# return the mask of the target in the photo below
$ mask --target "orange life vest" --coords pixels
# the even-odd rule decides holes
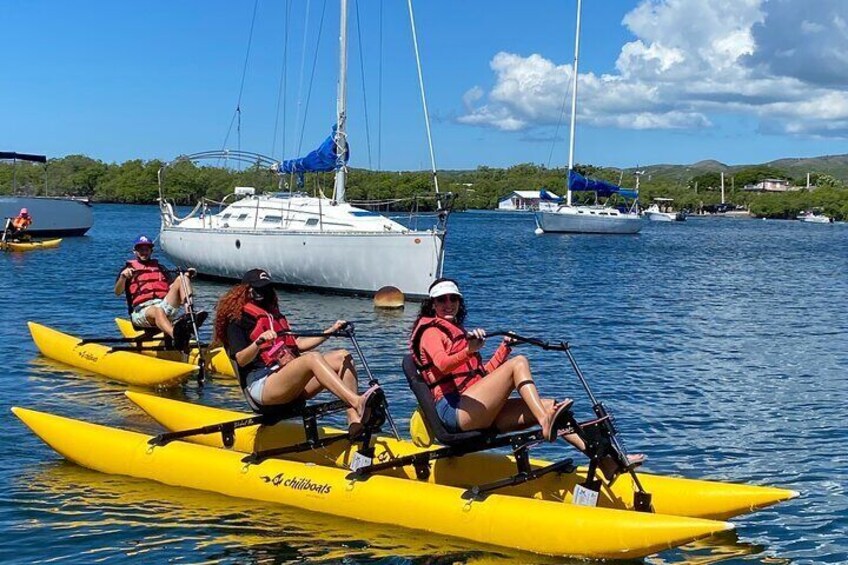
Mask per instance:
[[[286,318],[277,310],[270,313],[254,303],[248,302],[243,306],[243,312],[255,323],[249,335],[250,339],[254,341],[267,330],[272,329],[278,334],[276,339],[267,341],[258,346],[260,351],[260,357],[267,368],[276,365],[284,365],[300,355],[295,337],[289,333],[291,330]]]
[[[415,326],[410,343],[414,360],[425,381],[437,400],[446,394],[460,393],[486,374],[482,358],[479,353],[472,354],[466,361],[448,374],[441,373],[434,365],[431,359],[427,358],[421,348],[421,340],[425,331],[432,327],[437,328],[447,336],[450,342],[447,352],[450,356],[468,349],[468,338],[464,329],[444,319],[436,317],[422,317]]]
[[[32,223],[31,217],[18,216],[13,219],[11,224],[14,229],[18,231],[22,231],[28,228]]]
[[[128,300],[132,308],[150,300],[163,298],[167,295],[170,285],[166,274],[155,258],[144,262],[134,259],[126,262],[126,266],[132,268],[134,272],[127,286]]]

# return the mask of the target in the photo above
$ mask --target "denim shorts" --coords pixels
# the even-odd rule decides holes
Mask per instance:
[[[137,327],[151,328],[155,327],[155,323],[150,322],[146,316],[147,309],[154,306],[160,307],[168,318],[172,322],[178,317],[179,309],[170,304],[163,298],[161,299],[152,299],[142,303],[135,307],[131,317],[132,324]]]
[[[262,405],[262,397],[265,384],[268,378],[278,367],[261,367],[250,372],[246,377],[247,386],[245,390],[252,400],[258,405]]]
[[[436,402],[435,407],[437,414],[447,431],[451,433],[458,433],[462,431],[459,426],[458,419],[458,411],[461,395],[457,393],[452,393],[444,396]]]

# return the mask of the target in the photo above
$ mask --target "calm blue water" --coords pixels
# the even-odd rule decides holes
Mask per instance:
[[[598,395],[614,408],[629,451],[648,453],[650,472],[788,487],[803,492],[802,498],[736,520],[737,533],[649,558],[649,563],[848,563],[848,377],[848,275],[848,225],[809,225],[793,222],[717,219],[691,220],[682,224],[650,224],[636,237],[534,236],[531,215],[467,213],[452,216],[445,271],[460,281],[469,304],[471,325],[571,340],[577,358]],[[111,294],[114,278],[135,235],[159,231],[155,207],[96,206],[95,224],[88,237],[66,239],[58,250],[0,256],[0,333],[2,457],[0,464],[0,563],[176,562],[275,563],[314,562],[374,563],[551,562],[531,554],[513,554],[420,533],[356,523],[315,514],[91,472],[63,461],[10,415],[9,406],[20,405],[152,433],[157,428],[122,396],[124,386],[40,358],[24,324],[31,318],[76,334],[115,335],[112,319],[125,314],[124,301]],[[397,313],[376,313],[367,299],[296,293],[281,295],[286,310],[297,327],[323,327],[340,317],[355,321],[371,366],[387,387],[394,413],[403,427],[414,405],[397,367],[416,308]],[[571,397],[588,406],[578,385],[558,356],[525,349],[546,394]],[[217,379],[200,391],[193,383],[167,394],[192,401],[242,409],[242,399],[231,381]],[[224,284],[199,283],[199,304],[211,309]]]

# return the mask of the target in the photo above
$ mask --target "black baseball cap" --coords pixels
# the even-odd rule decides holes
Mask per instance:
[[[253,288],[262,288],[272,284],[273,282],[267,272],[262,269],[251,269],[244,274],[241,282],[248,285]]]

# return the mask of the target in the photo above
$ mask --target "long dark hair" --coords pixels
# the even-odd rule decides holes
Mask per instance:
[[[422,317],[436,317],[434,302],[436,301],[428,296],[422,303],[420,309],[419,313],[412,328],[414,328]],[[463,297],[459,296],[459,307],[453,321],[457,326],[463,326],[467,313],[467,309]],[[454,279],[442,277],[438,279],[431,284],[429,288],[431,289],[436,285],[442,282],[448,281],[458,285]]]

